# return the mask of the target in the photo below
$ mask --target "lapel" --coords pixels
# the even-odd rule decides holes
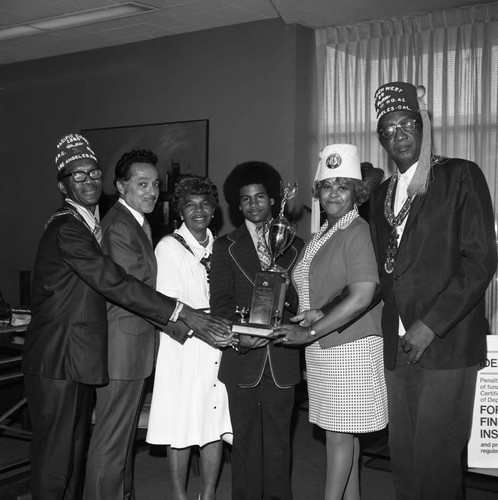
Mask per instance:
[[[229,254],[236,265],[249,281],[254,285],[254,278],[256,273],[262,270],[257,252],[250,234],[245,223],[226,236],[231,243],[229,247]]]
[[[404,236],[409,230],[419,210],[421,205],[422,205],[423,197],[419,196],[416,196],[412,202],[407,218],[407,221],[403,232],[403,236],[402,241],[403,241]]]
[[[84,225],[89,232],[93,235],[93,231],[83,217],[77,210],[74,206],[69,203],[64,202],[63,207],[54,214],[50,218],[45,225],[45,230],[49,224],[56,218],[63,215],[70,214],[76,219]]]
[[[420,209],[423,205],[424,200],[428,194],[428,191],[425,195],[421,196],[416,196],[411,205],[410,210],[407,217],[407,221],[405,226],[404,233],[408,231],[412,225]],[[429,184],[428,190],[430,186],[434,178],[433,166],[438,163],[440,157],[434,156],[431,159],[431,166]]]
[[[376,214],[376,220],[382,220],[381,228],[387,236],[391,231],[391,227],[387,221],[384,214],[384,205],[387,194],[389,183],[389,178],[380,186],[375,202]],[[394,198],[392,201],[394,202]]]
[[[239,269],[251,283],[254,287],[254,279],[257,272],[262,271],[260,261],[254,243],[245,223],[231,233],[226,236],[231,243],[229,249],[229,253],[232,259]],[[276,262],[285,269],[289,270],[296,260],[298,256],[298,252],[293,244],[282,255],[277,258]]]
[[[119,202],[116,202],[114,206],[117,216],[122,218],[136,235],[142,247],[142,254],[145,262],[149,269],[150,275],[153,279],[154,283],[157,272],[157,263],[153,248],[144,230],[129,210]]]

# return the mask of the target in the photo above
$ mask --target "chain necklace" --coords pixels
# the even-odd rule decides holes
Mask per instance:
[[[203,245],[208,241],[209,235],[210,234],[206,234],[206,235],[205,239],[201,241],[197,240],[199,244]]]
[[[397,172],[391,177],[384,204],[384,215],[387,221],[392,228],[388,241],[388,245],[386,251],[386,261],[384,265],[385,271],[389,274],[393,273],[394,263],[398,248],[398,241],[399,235],[396,228],[403,222],[407,215],[415,196],[411,196],[407,198],[397,216],[395,216],[392,207],[392,195],[398,179],[398,174]]]

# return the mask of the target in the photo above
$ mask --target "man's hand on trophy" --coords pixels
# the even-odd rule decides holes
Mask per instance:
[[[194,309],[184,304],[178,318],[183,321],[190,328],[194,331],[194,335],[211,345],[215,347],[226,347],[231,345],[233,341],[233,334],[231,331],[231,325],[229,320],[212,316],[200,310]]]

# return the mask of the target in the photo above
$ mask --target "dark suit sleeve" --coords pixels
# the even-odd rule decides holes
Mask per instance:
[[[238,320],[235,314],[236,305],[234,290],[235,286],[231,263],[231,258],[228,251],[230,243],[227,238],[220,238],[214,242],[211,261],[210,284],[210,301],[211,313],[216,316],[222,317],[234,321]]]
[[[455,222],[452,230],[458,234],[460,260],[451,277],[447,282],[441,292],[434,296],[421,315],[421,320],[439,336],[443,336],[466,316],[483,296],[490,281],[496,270],[496,237],[494,227],[494,217],[491,199],[486,181],[480,169],[475,163],[465,162],[460,179],[460,190],[458,194],[456,210],[453,216]]]
[[[81,224],[65,224],[60,227],[57,236],[57,244],[63,262],[88,285],[101,294],[109,301],[145,318],[162,327],[167,324],[176,306],[176,301],[159,293],[132,276],[127,274],[123,268],[117,264],[108,256],[104,255],[92,234]]]

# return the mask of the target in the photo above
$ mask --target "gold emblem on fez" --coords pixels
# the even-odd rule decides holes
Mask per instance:
[[[342,159],[340,155],[336,153],[334,153],[327,157],[326,162],[326,166],[332,169],[338,168],[341,164],[342,163]]]

